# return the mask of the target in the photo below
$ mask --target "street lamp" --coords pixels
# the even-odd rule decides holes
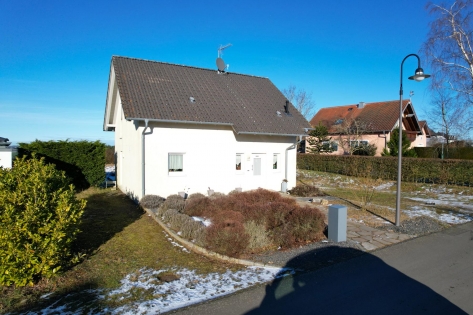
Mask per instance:
[[[401,167],[402,159],[402,126],[403,110],[402,106],[403,94],[403,67],[404,61],[408,58],[412,56],[416,57],[418,61],[418,67],[415,71],[414,75],[409,77],[408,79],[417,81],[419,82],[431,76],[424,73],[423,69],[421,68],[419,55],[413,54],[408,54],[403,60],[401,64],[400,81],[400,100],[399,123],[399,134],[398,157],[398,172],[397,183],[396,206],[396,214],[395,225],[398,226],[400,225],[400,215],[401,193],[401,173],[402,165]]]

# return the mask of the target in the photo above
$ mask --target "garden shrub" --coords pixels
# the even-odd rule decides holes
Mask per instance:
[[[46,163],[50,163],[55,164],[57,169],[65,172],[66,176],[70,178],[77,189],[85,189],[91,186],[99,186],[104,182],[105,178],[104,166],[106,162],[105,155],[106,145],[98,141],[93,142],[89,141],[41,141],[37,140],[30,143],[20,143],[19,154],[20,157],[25,156],[30,157],[34,153],[38,156],[44,157]]]
[[[185,221],[180,229],[182,237],[190,240],[194,240],[198,238],[199,238],[199,234],[201,230],[205,230],[205,227],[203,223],[199,221],[196,221],[191,218],[188,219],[190,220]]]
[[[167,210],[163,211],[162,218],[163,222],[168,223],[172,218],[174,216],[180,213],[180,212],[174,209],[165,209]]]
[[[189,202],[190,200],[203,198],[207,197],[204,194],[200,193],[192,193],[194,194],[190,194],[187,198],[186,201]]]
[[[165,200],[164,198],[157,195],[145,195],[145,196],[141,198],[140,203],[139,203],[141,207],[149,209],[157,209],[163,204]]]
[[[204,196],[203,198],[191,198],[193,199],[187,201],[185,206],[184,213],[190,216],[194,216],[209,217],[213,216],[217,209],[215,205],[210,198]]]
[[[247,221],[244,225],[245,230],[249,237],[248,249],[253,252],[258,252],[267,248],[271,245],[271,241],[269,237],[269,234],[264,223],[259,223],[255,221]]]
[[[72,255],[71,245],[75,239],[86,202],[75,198],[73,185],[67,186],[68,181],[63,172],[56,170],[52,164],[46,164],[43,158],[38,160],[34,154],[31,159],[16,159],[14,167],[10,169],[0,169],[0,284],[21,286],[32,285],[41,278],[47,278],[75,261]]]
[[[294,196],[305,197],[325,196],[325,193],[324,193],[318,188],[314,186],[310,185],[299,185],[290,190],[288,190],[289,194]]]
[[[168,196],[162,206],[165,209],[163,210],[174,209],[182,213],[184,211],[185,205],[185,199],[180,196],[176,194],[177,195],[172,195]]]
[[[214,218],[214,222],[207,229],[205,237],[206,242],[206,247],[211,250],[231,257],[237,257],[242,253],[243,253],[248,246],[249,242],[249,237],[243,225],[243,216],[241,213],[233,211],[222,211]]]
[[[168,222],[172,229],[176,231],[177,232],[181,231],[183,226],[188,222],[192,221],[194,220],[190,217],[184,214],[180,213],[177,213],[169,217]]]

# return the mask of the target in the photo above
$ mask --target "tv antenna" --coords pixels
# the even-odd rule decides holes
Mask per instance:
[[[222,58],[220,57],[224,54],[223,53],[222,51],[227,48],[233,45],[230,42],[229,44],[222,46],[221,44],[220,47],[218,49],[218,58]]]
[[[233,45],[230,42],[229,44],[222,46],[221,44],[220,47],[218,49],[218,56],[216,60],[216,62],[218,70],[219,73],[223,73],[229,66],[230,65],[226,65],[224,61],[221,57],[223,54],[223,50]]]

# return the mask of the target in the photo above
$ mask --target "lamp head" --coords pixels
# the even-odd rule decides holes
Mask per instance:
[[[430,75],[424,73],[423,69],[419,67],[419,68],[416,69],[415,74],[415,75],[409,77],[408,79],[418,81],[418,82],[430,77]]]

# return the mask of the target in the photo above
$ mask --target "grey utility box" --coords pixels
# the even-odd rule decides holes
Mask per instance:
[[[328,213],[328,239],[335,242],[339,242],[346,241],[347,229],[347,207],[340,205],[333,205],[329,206]]]

